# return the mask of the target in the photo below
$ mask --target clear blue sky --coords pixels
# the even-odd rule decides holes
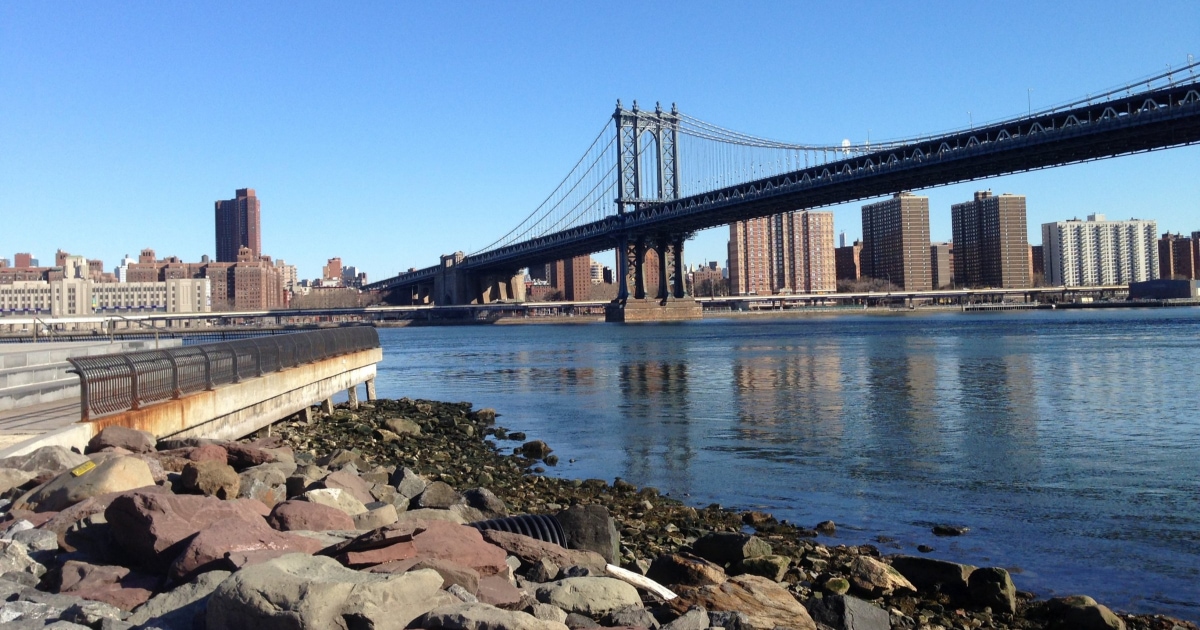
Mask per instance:
[[[214,252],[213,200],[233,197],[234,188],[254,187],[262,201],[264,252],[298,265],[302,277],[315,277],[326,258],[337,256],[379,279],[409,267],[434,265],[439,254],[482,247],[514,225],[545,197],[609,118],[616,100],[673,103],[693,116],[744,132],[796,142],[882,139],[951,128],[1025,112],[1029,87],[1035,109],[1071,99],[1200,57],[1200,2],[1169,2],[590,2],[438,3],[0,2],[0,257],[29,250],[45,262],[58,248],[113,263],[145,247],[190,261]],[[1039,224],[1094,212],[1158,219],[1160,231],[1200,231],[1200,148],[1192,147],[929,190],[934,240],[950,238],[949,206],[981,188],[1027,195],[1031,241],[1039,242]],[[704,231],[689,246],[689,263],[725,259],[726,229]],[[836,228],[852,239],[861,233],[859,204],[835,207]]]

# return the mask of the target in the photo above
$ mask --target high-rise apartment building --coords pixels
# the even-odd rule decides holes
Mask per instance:
[[[1159,264],[1156,221],[1151,220],[1107,221],[1104,215],[1093,214],[1085,221],[1073,220],[1042,224],[1042,242],[1047,284],[1051,286],[1091,286],[1120,285],[1158,278]]]
[[[729,257],[730,293],[738,295],[758,295],[832,292],[836,290],[836,262],[834,243],[833,215],[829,212],[795,211],[763,218],[737,222],[730,225]]]
[[[995,197],[990,190],[976,192],[972,201],[954,204],[951,209],[955,263],[954,276],[959,287],[1028,288],[1031,283],[1030,256],[1026,219],[1026,200],[1024,196],[1006,193]]]
[[[836,279],[841,280],[858,281],[861,276],[861,269],[860,262],[862,246],[861,241],[854,241],[852,245],[843,245],[835,250]],[[844,242],[844,233],[842,240]]]
[[[255,259],[262,255],[260,221],[260,203],[255,194],[254,189],[237,189],[235,199],[215,201],[216,252],[217,262],[237,262],[240,247],[248,247]]]
[[[562,292],[564,301],[586,301],[591,299],[591,271],[592,261],[590,256],[585,255],[557,261],[551,265],[549,282],[555,290]]]
[[[889,199],[862,207],[863,227],[863,248],[861,254],[861,272],[863,276],[887,281],[896,286],[909,291],[930,290],[932,286],[929,249],[929,221],[928,198],[902,191]]]
[[[954,284],[953,270],[954,266],[952,252],[954,246],[950,243],[930,243],[930,264],[932,284],[933,289],[940,289]]]
[[[14,268],[26,268],[35,267],[31,253],[16,253],[14,256]]]
[[[335,257],[327,260],[327,264],[322,269],[322,280],[333,282],[341,282],[342,278],[343,266],[342,261],[340,257]]]
[[[1200,233],[1193,233],[1191,238],[1175,234],[1164,233],[1158,242],[1159,274],[1160,279],[1200,279],[1200,239],[1196,238]]]

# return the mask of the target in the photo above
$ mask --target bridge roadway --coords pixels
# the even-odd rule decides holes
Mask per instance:
[[[1200,142],[1200,87],[1193,81],[1094,103],[1088,103],[888,147],[875,152],[683,198],[640,204],[634,211],[464,258],[456,267],[472,272],[511,271],[535,264],[612,249],[620,239],[691,232],[743,220],[800,209],[811,209],[907,191],[1184,145]],[[430,281],[439,273],[438,265],[404,274],[368,285],[367,289],[393,289]]]

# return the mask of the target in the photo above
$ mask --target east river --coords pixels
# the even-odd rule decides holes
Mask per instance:
[[[917,553],[918,544],[933,546],[932,557],[1012,570],[1018,587],[1045,596],[1085,593],[1114,608],[1200,620],[1200,308],[1100,311],[755,317],[660,325],[550,325],[432,327],[380,330],[385,354],[378,377],[379,395],[471,402],[500,412],[498,424],[550,443],[561,462],[547,473],[572,477],[621,478],[658,489],[688,503],[764,510],[806,527],[831,518],[839,530],[826,544],[876,544],[885,553]],[[929,531],[934,524],[966,525],[970,533],[958,538],[938,538]]]

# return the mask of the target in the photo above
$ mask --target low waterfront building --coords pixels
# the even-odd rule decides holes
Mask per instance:
[[[1191,238],[1176,234],[1164,233],[1158,242],[1159,268],[1159,278],[1166,280],[1179,279],[1195,279],[1200,278],[1200,239],[1195,238],[1198,233],[1194,233]]]
[[[211,300],[209,279],[174,279],[161,282],[97,282],[89,278],[62,278],[54,280],[19,281],[0,285],[0,317],[17,316],[50,317],[54,318],[110,314],[179,313],[209,312]]]

